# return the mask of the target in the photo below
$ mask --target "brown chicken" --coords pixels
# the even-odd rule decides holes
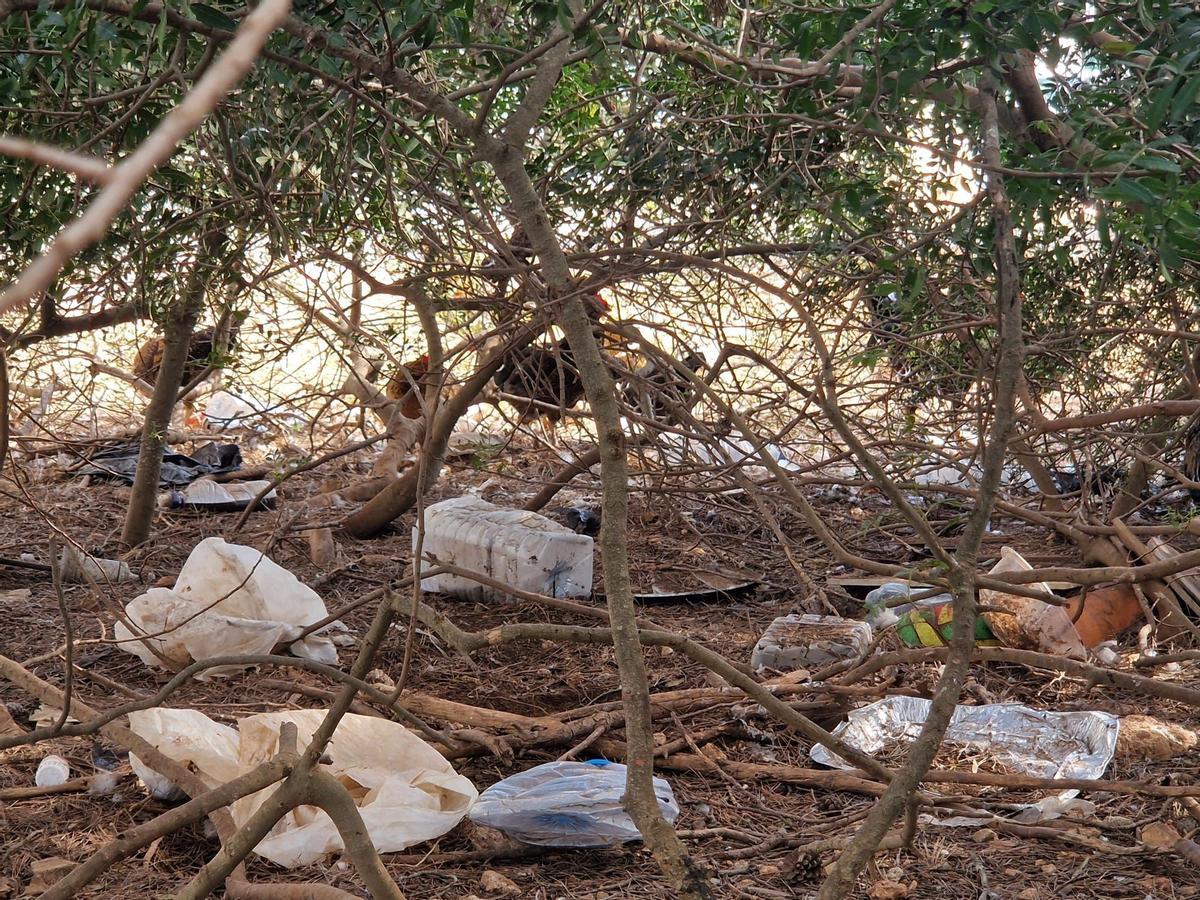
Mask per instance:
[[[543,425],[557,423],[565,411],[574,408],[584,396],[584,387],[569,343],[565,338],[552,347],[529,346],[513,352],[493,378],[494,386],[503,393],[531,401],[521,409],[521,421],[526,422],[538,418],[543,419]],[[589,316],[595,324],[610,308],[599,294],[594,294],[587,306]],[[606,346],[609,335],[603,334],[601,343]]]
[[[409,419],[419,419],[422,413],[421,404],[425,389],[430,381],[430,356],[425,354],[407,363],[393,374],[385,386],[385,393],[391,399],[399,401],[399,411],[402,416]],[[416,390],[413,389],[413,382],[416,382]],[[408,374],[407,378],[404,369]]]
[[[216,339],[216,327],[209,327],[192,332],[187,359],[180,381],[181,386],[190,382],[212,363]],[[165,337],[159,336],[147,341],[139,348],[131,365],[132,375],[150,384],[156,381],[165,350]],[[236,325],[231,328],[230,339],[230,347],[236,342]]]

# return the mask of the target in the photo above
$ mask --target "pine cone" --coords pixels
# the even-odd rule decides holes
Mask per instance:
[[[803,884],[818,881],[823,874],[823,864],[820,855],[815,853],[799,850],[789,861],[789,877],[794,883]]]

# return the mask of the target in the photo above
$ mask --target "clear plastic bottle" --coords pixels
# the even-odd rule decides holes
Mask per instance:
[[[949,593],[944,593],[909,603],[889,607],[888,602],[932,590],[931,586],[913,585],[903,582],[890,582],[868,593],[865,602],[868,623],[878,630],[894,625],[902,642],[908,647],[939,647],[948,645],[952,635],[953,619],[953,598]],[[975,632],[976,644],[980,646],[996,646],[1000,644],[981,615],[976,621]]]
[[[473,822],[497,829],[524,843],[546,846],[583,848],[613,846],[642,839],[640,833],[622,806],[626,777],[626,766],[598,759],[585,762],[563,761],[544,764],[509,777],[485,790],[468,814]],[[652,782],[660,809],[668,822],[674,822],[680,812],[670,786],[665,780],[655,777]]]

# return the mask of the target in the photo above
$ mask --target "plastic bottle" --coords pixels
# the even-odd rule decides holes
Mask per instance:
[[[70,773],[69,765],[65,759],[56,755],[49,755],[41,760],[35,775],[35,785],[39,787],[57,786],[63,784],[68,780]]]
[[[593,538],[576,533],[537,513],[501,508],[474,496],[463,496],[432,505],[425,510],[425,529],[422,552],[465,569],[487,575],[515,588],[557,597],[590,596],[592,588]],[[446,593],[463,599],[506,598],[505,593],[464,577],[444,573],[422,579],[422,590]],[[422,560],[423,572],[437,564]],[[414,525],[412,546],[416,549],[418,531]]]
[[[585,848],[613,846],[641,839],[640,833],[622,806],[626,777],[626,766],[598,759],[585,762],[569,761],[546,763],[507,778],[484,791],[471,809],[468,817],[476,823],[497,829],[522,842],[544,846]],[[680,812],[670,786],[665,780],[655,777],[652,784],[661,810],[667,822],[674,822]]]
[[[888,602],[901,598],[910,598],[913,592],[920,593],[930,590],[931,586],[913,585],[903,582],[890,582],[870,592],[865,599],[868,623],[878,630],[894,625],[902,642],[908,647],[940,647],[948,644],[952,636],[953,620],[953,597],[945,593],[890,608]],[[981,615],[976,621],[975,637],[977,646],[998,646],[999,642]]]

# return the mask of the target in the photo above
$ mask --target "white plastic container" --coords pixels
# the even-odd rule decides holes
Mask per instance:
[[[49,755],[41,760],[35,775],[35,785],[39,787],[57,786],[65,783],[69,778],[70,772],[69,765],[65,759],[56,755]]]
[[[476,497],[465,496],[434,504],[425,510],[425,533],[422,552],[455,566],[489,576],[515,588],[556,597],[577,597],[591,595],[593,572],[593,538],[573,532],[537,513],[500,508]],[[449,594],[464,599],[503,598],[505,593],[452,573],[443,573],[422,579],[422,590]],[[422,560],[422,573],[436,566],[433,562]],[[413,526],[413,545],[415,553],[418,532]]]

